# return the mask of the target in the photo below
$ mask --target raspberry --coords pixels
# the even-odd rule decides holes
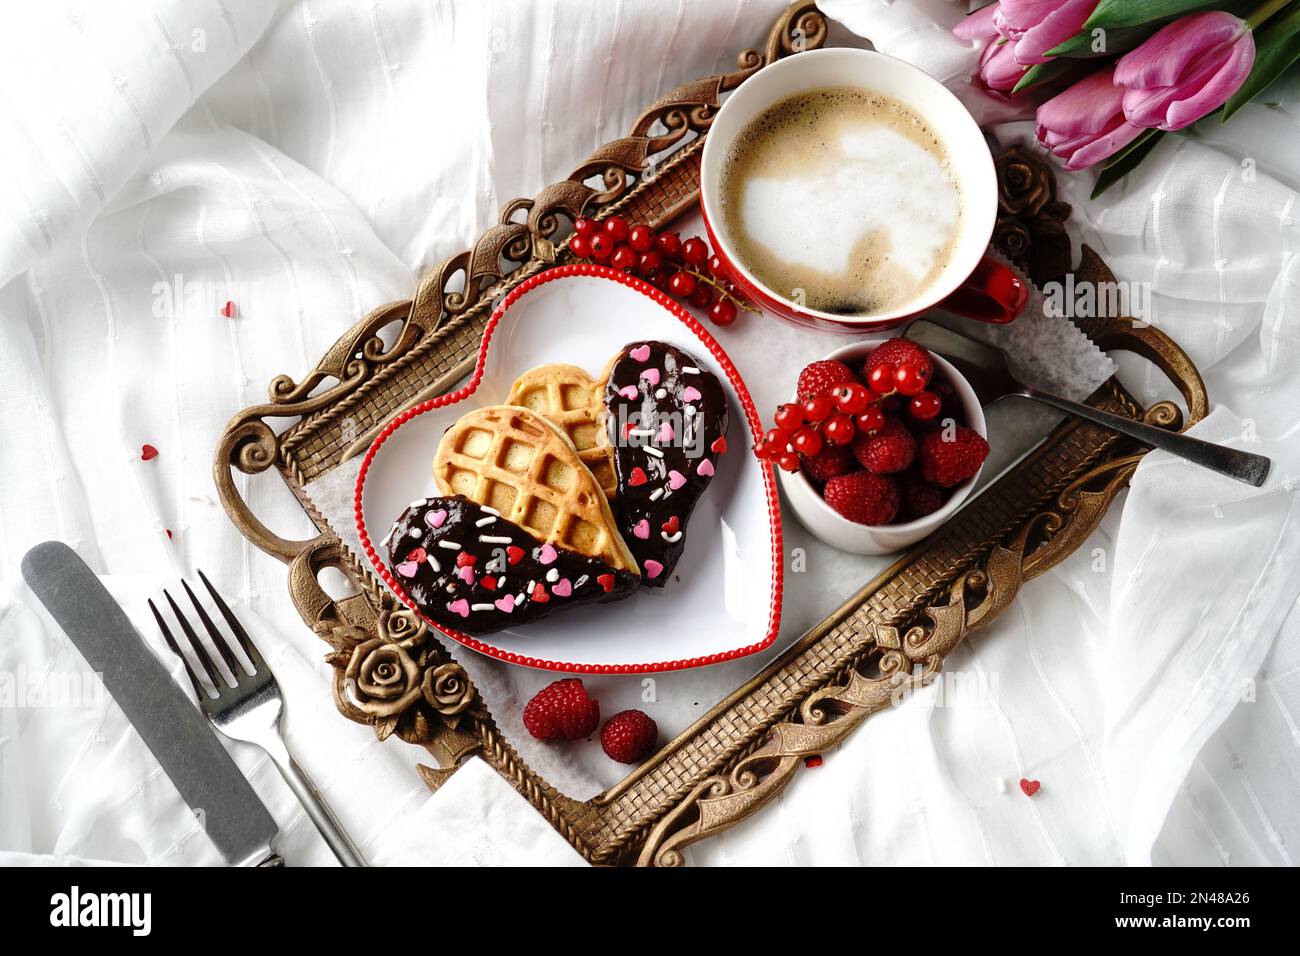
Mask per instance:
[[[893,338],[881,343],[866,358],[862,373],[864,377],[868,377],[872,369],[883,364],[888,364],[897,368],[903,365],[911,365],[920,373],[923,381],[922,388],[928,383],[933,372],[933,362],[929,353],[925,348],[907,339],[901,338]]]
[[[890,474],[902,471],[912,463],[917,443],[912,435],[898,419],[887,418],[883,427],[871,434],[860,434],[851,445],[854,455],[864,468],[875,474]]]
[[[599,702],[588,697],[582,681],[574,677],[553,682],[537,693],[524,708],[522,717],[524,725],[533,737],[543,740],[577,740],[591,735],[599,724]]]
[[[806,459],[803,464],[805,472],[812,481],[823,482],[834,477],[846,474],[856,469],[857,463],[850,447],[841,445],[827,445],[818,454]]]
[[[935,512],[942,506],[945,496],[941,489],[923,480],[909,476],[901,481],[901,513],[909,520],[919,519]]]
[[[828,393],[834,387],[858,381],[850,368],[842,362],[835,360],[819,360],[808,365],[800,373],[797,384],[797,394],[801,400]]]
[[[945,488],[950,488],[968,479],[977,472],[988,455],[989,445],[981,435],[969,428],[956,427],[949,440],[945,440],[949,429],[934,429],[921,436],[918,448],[918,455],[922,477],[928,481]]]
[[[893,520],[897,513],[900,497],[898,485],[893,478],[859,471],[846,475],[831,478],[826,484],[823,494],[828,505],[848,520],[867,525],[883,525]]]
[[[658,735],[657,724],[646,714],[638,710],[625,710],[611,717],[601,732],[601,742],[604,752],[613,760],[627,764],[640,762],[654,749]]]

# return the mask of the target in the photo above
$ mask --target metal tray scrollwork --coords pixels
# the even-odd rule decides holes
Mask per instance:
[[[733,73],[702,78],[671,91],[643,113],[627,136],[599,148],[569,176],[530,199],[513,200],[471,249],[451,257],[423,277],[411,299],[378,307],[338,340],[301,382],[281,374],[269,384],[269,401],[240,411],[223,433],[215,453],[214,476],[222,503],[241,534],[288,566],[289,594],[307,625],[325,642],[338,710],[346,717],[426,750],[432,763],[419,769],[434,790],[470,755],[478,754],[513,784],[587,860],[604,864],[676,865],[684,848],[754,813],[778,794],[807,757],[828,751],[865,718],[938,673],[945,657],[966,635],[1003,612],[1024,584],[1082,545],[1132,474],[1144,450],[1098,426],[1068,421],[936,534],[905,555],[616,786],[585,802],[567,797],[530,770],[496,726],[489,706],[458,662],[418,618],[399,605],[313,504],[306,486],[353,456],[396,412],[448,389],[470,372],[492,304],[529,276],[570,258],[566,225],[579,215],[623,214],[661,228],[697,203],[699,153],[723,96],[770,61],[824,44],[827,24],[812,2],[792,3],[773,26],[765,51],[743,51]],[[998,162],[1005,200],[995,241],[1038,281],[1068,267],[1069,253],[1050,169],[1021,154]],[[1188,357],[1160,331],[1114,316],[1079,323],[1101,348],[1131,350],[1151,360],[1180,388],[1192,423],[1209,411],[1203,383]],[[247,506],[235,477],[273,473],[287,483],[320,533],[308,540],[290,541],[270,531]],[[1113,379],[1089,399],[1097,407],[1175,429],[1182,425],[1181,411],[1171,402],[1144,409]],[[1075,276],[1088,282],[1114,279],[1102,260],[1086,247]],[[335,599],[319,583],[326,568],[341,570],[358,593]],[[266,420],[286,418],[293,423],[277,433]]]

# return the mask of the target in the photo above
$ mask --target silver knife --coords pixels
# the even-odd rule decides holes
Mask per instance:
[[[192,810],[201,811],[204,830],[231,865],[283,866],[283,860],[271,845],[279,830],[272,816],[201,715],[131,623],[128,617],[79,556],[62,542],[49,541],[32,548],[21,561],[25,581],[71,639],[93,670],[100,673],[108,690]]]

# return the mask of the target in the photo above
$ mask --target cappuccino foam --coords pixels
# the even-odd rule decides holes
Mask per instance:
[[[935,281],[951,259],[961,227],[961,197],[945,146],[915,110],[889,97],[862,88],[834,87],[800,93],[771,106],[741,131],[724,164],[720,191],[724,227],[741,260],[771,291],[815,310],[843,314],[870,314],[902,307]]]

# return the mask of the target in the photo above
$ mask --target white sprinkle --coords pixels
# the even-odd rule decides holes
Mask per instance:
[[[659,458],[663,458],[663,453],[660,449],[647,445],[642,449],[647,453]]]
[[[676,542],[681,539],[683,532],[680,530],[670,535],[661,531],[661,536],[666,542],[671,544]]]
[[[441,570],[440,565],[433,555],[428,555],[427,560],[431,567],[434,573],[440,573]]]
[[[698,367],[690,366],[682,366],[680,371],[685,374],[700,374],[700,370]]]
[[[381,547],[387,548],[393,536],[397,530],[397,525],[395,524],[381,542]]]
[[[658,488],[649,495],[649,500],[656,501],[664,495],[664,488]]]
[[[536,581],[534,580],[530,580],[527,585],[526,590],[530,595],[535,588]]]
[[[480,506],[481,510],[488,513],[499,517],[501,513],[497,510],[489,506]]]
[[[408,507],[411,509],[416,509],[422,507],[427,503],[427,499],[419,499],[419,500],[411,502]]]
[[[408,536],[412,538],[418,538],[421,533],[420,529],[416,527],[412,527],[408,532]]]
[[[511,538],[507,536],[497,536],[479,535],[478,540],[483,543],[500,544],[511,544]]]
[[[495,609],[495,605],[491,603],[478,603],[470,605],[472,611],[487,611]]]
[[[696,407],[692,404],[686,404],[683,409],[685,416],[694,416],[697,411]]]
[[[584,574],[578,578],[574,584],[575,589],[581,588],[589,579],[589,575]]]
[[[654,397],[661,400],[667,396],[667,390],[661,387],[654,392]]]
[[[999,776],[995,778],[995,784],[996,788],[999,793],[1006,793],[1008,788],[1007,787],[1006,778]]]
[[[635,435],[645,437],[652,437],[657,434],[655,430],[651,429],[631,429],[628,433],[629,435]]]
[[[438,546],[453,550],[461,550],[462,546],[458,543],[448,540],[439,540]]]
[[[494,523],[497,519],[493,516],[489,516],[479,519],[475,522],[476,526],[481,527]]]
[[[522,604],[525,599],[525,594],[521,592],[516,596],[515,601],[516,604]]]
[[[553,583],[559,579],[559,571],[555,568],[551,568],[546,575],[546,580]]]

